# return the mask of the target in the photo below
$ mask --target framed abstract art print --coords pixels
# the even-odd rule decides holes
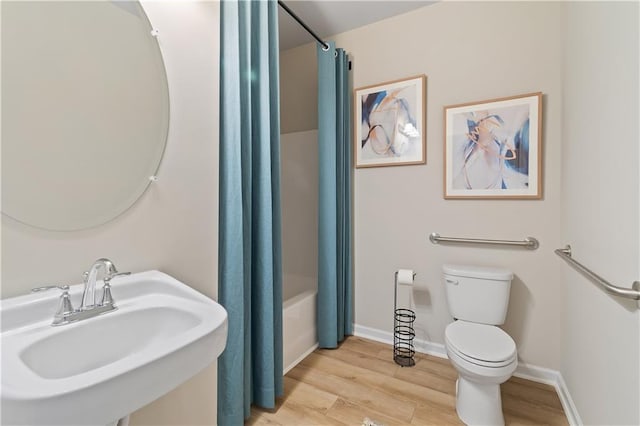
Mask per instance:
[[[426,75],[420,75],[405,79],[387,82],[371,86],[363,87],[355,90],[355,123],[354,151],[356,168],[417,164],[426,164],[425,119]]]
[[[445,149],[444,198],[536,199],[541,198],[542,175],[541,164],[541,92],[516,96],[444,107],[445,125]]]

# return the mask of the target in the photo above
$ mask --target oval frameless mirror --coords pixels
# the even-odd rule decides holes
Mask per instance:
[[[164,65],[158,43],[141,5],[135,1],[102,2],[3,2],[2,10],[2,212],[13,219],[40,228],[51,230],[79,230],[105,223],[123,213],[143,194],[157,170],[165,148],[169,119],[169,94]]]

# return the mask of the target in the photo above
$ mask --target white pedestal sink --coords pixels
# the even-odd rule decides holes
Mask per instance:
[[[55,425],[106,425],[138,409],[168,392],[203,369],[217,358],[225,348],[227,333],[227,313],[219,304],[171,277],[158,271],[149,271],[113,280],[112,291],[118,309],[96,317],[57,327],[50,326],[58,301],[57,292],[27,295],[0,301],[2,368],[0,393],[2,424]],[[82,285],[72,286],[70,294],[77,307],[82,294]]]

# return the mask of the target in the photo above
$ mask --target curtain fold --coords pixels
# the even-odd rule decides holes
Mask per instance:
[[[278,40],[277,0],[242,1],[226,0],[221,3],[220,118],[218,300],[228,311],[228,337],[226,349],[218,360],[218,425],[241,425],[250,414],[251,402],[267,408],[275,408],[275,398],[283,394],[282,327],[282,278],[280,184]]]
[[[317,322],[319,346],[323,348],[335,348],[344,337],[353,333],[352,302],[351,189],[351,156],[352,150],[350,116],[351,94],[348,71],[348,57],[342,49],[336,49],[334,42],[328,42],[330,47],[325,52],[319,44],[317,48],[318,68],[318,142],[319,164],[318,275]]]

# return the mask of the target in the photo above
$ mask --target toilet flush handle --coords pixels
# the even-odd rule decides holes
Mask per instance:
[[[452,280],[447,278],[446,281],[449,284],[457,285],[460,283],[456,280]]]

